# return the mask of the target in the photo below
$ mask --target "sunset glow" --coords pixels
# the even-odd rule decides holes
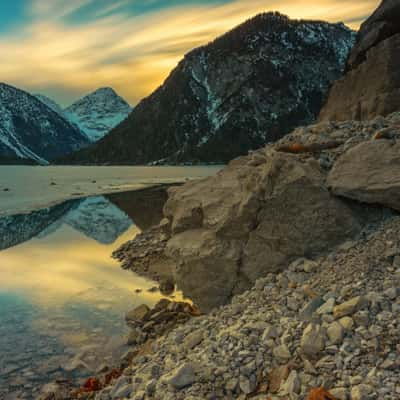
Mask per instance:
[[[294,18],[324,19],[334,22],[342,21],[356,29],[378,4],[379,0],[234,0],[182,1],[178,0],[152,1],[120,0],[116,1],[94,0],[20,0],[11,5],[0,4],[0,16],[9,22],[0,31],[0,50],[2,57],[0,68],[0,80],[32,92],[39,92],[50,96],[65,106],[84,94],[102,86],[112,86],[133,105],[161,84],[171,70],[187,51],[207,42],[259,12],[277,10]]]

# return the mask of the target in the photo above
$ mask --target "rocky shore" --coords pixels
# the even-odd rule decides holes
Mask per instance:
[[[400,399],[399,369],[400,365],[400,216],[389,213],[363,230],[357,240],[346,242],[335,251],[313,260],[301,258],[290,264],[284,272],[267,276],[256,281],[253,288],[233,298],[232,303],[216,310],[207,315],[193,319],[152,343],[151,348],[145,356],[136,359],[113,384],[97,394],[96,399],[234,399],[304,399],[313,389],[323,387],[332,396],[319,398],[346,400],[385,399]]]
[[[400,399],[400,231],[399,200],[400,153],[397,149],[400,137],[400,112],[387,116],[368,121],[325,122],[298,129],[280,141],[240,159],[235,160],[215,177],[171,189],[164,211],[165,218],[158,227],[153,227],[122,247],[116,254],[125,267],[160,280],[173,278],[179,287],[186,288],[186,281],[194,287],[191,298],[209,312],[204,315],[190,312],[181,320],[167,316],[176,305],[166,303],[151,311],[143,307],[135,310],[126,318],[133,328],[132,341],[134,353],[118,376],[97,390],[81,393],[81,397],[99,400],[140,399],[210,399],[332,399],[345,400]],[[265,239],[264,246],[244,249],[244,257],[259,256],[253,266],[259,266],[257,274],[249,275],[245,285],[235,283],[235,290],[222,298],[216,279],[217,274],[228,285],[232,272],[225,268],[233,253],[226,252],[226,243],[242,245],[240,226],[252,226],[247,235],[259,234],[262,224],[274,238]],[[211,241],[200,241],[211,232],[217,240],[224,241],[221,253],[216,252]],[[168,329],[145,330],[154,325],[152,318],[163,322]],[[251,225],[254,209],[265,219]],[[253,193],[265,200],[255,207]],[[179,239],[180,250],[173,254],[174,243]],[[182,269],[189,268],[192,276],[182,275]],[[222,191],[225,183],[230,189],[229,193]]]
[[[169,189],[161,223],[137,236],[114,254],[125,268],[160,281],[161,286],[173,282],[205,315],[190,306],[164,302],[151,311],[142,305],[127,315],[127,321],[133,327],[132,341],[134,354],[119,373],[98,385],[91,382],[75,395],[96,400],[247,400],[395,400],[400,398],[400,112],[388,113],[399,109],[397,71],[387,70],[396,60],[389,57],[398,45],[398,1],[384,0],[376,13],[363,25],[348,64],[347,76],[339,84],[351,92],[353,74],[361,74],[362,88],[369,81],[362,74],[377,62],[389,74],[382,76],[383,85],[368,98],[356,94],[347,98],[351,116],[362,120],[324,121],[342,110],[335,99],[342,91],[333,86],[327,108],[321,115],[322,122],[297,129],[277,142],[232,161],[215,176]],[[391,47],[389,52],[379,52],[381,45]],[[376,60],[376,54],[382,54],[383,59]],[[58,400],[56,395],[45,400]],[[185,310],[185,317],[178,317]]]

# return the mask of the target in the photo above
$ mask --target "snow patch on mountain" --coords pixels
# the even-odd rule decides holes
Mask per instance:
[[[24,91],[0,82],[0,158],[33,160],[41,164],[48,164],[48,159],[55,158],[82,148],[89,140],[75,127],[42,101]]]

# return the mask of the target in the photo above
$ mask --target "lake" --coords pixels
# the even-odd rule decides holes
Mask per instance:
[[[124,316],[127,311],[142,303],[152,306],[164,296],[158,291],[153,291],[157,283],[120,268],[119,264],[111,258],[111,253],[122,244],[160,220],[166,196],[165,188],[152,188],[143,190],[123,192],[121,186],[115,185],[117,193],[70,199],[46,208],[36,208],[35,204],[55,203],[56,195],[43,192],[41,197],[34,189],[35,182],[45,182],[44,175],[57,184],[45,187],[48,193],[54,186],[64,185],[64,190],[56,193],[65,195],[73,191],[74,180],[67,184],[69,178],[63,168],[62,176],[37,168],[39,177],[26,180],[26,188],[17,187],[9,177],[0,176],[1,185],[8,179],[7,186],[16,193],[34,193],[35,201],[16,201],[14,206],[6,199],[7,211],[0,218],[0,399],[33,399],[43,384],[61,377],[69,377],[80,381],[93,374],[103,364],[113,365],[129,348],[125,345],[127,332]],[[91,176],[79,172],[79,168],[72,168],[75,178],[80,176],[81,182],[97,177],[98,182],[112,181],[113,174],[121,174],[119,184],[125,185],[130,179],[127,169],[114,169],[111,174],[105,169],[100,172],[91,171]],[[182,170],[175,170],[169,175],[160,170],[161,182],[190,179],[196,175],[205,176],[216,171],[212,168],[202,171],[188,168],[186,178]],[[172,295],[176,301],[181,299],[181,293],[176,292]],[[30,212],[9,212],[13,210],[34,209]],[[19,179],[25,174],[24,169],[15,168],[20,171]]]
[[[47,167],[37,166],[0,166],[0,214],[9,214],[22,213],[56,204],[68,199],[100,194],[133,190],[148,187],[155,184],[181,183],[187,180],[202,178],[216,173],[222,166],[194,166],[182,167],[178,166],[162,167],[91,167],[51,166]]]

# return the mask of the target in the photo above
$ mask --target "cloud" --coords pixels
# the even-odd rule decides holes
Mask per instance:
[[[59,102],[65,103],[100,86],[112,86],[132,103],[147,95],[161,83],[183,55],[191,49],[207,42],[250,17],[262,11],[277,10],[296,18],[325,19],[331,21],[350,21],[354,28],[379,4],[378,0],[237,0],[220,5],[196,5],[168,8],[141,15],[120,12],[125,0],[118,1],[96,10],[94,18],[84,24],[68,24],[66,17],[89,4],[93,0],[34,0],[31,5],[32,22],[16,35],[0,36],[0,50],[2,57],[0,68],[1,80],[35,92],[45,92],[49,87]]]

